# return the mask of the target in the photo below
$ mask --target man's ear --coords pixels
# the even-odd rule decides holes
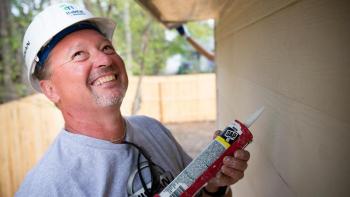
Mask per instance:
[[[42,91],[48,99],[52,101],[52,102],[56,104],[58,103],[60,99],[59,95],[58,95],[55,87],[51,80],[40,80],[39,83]]]

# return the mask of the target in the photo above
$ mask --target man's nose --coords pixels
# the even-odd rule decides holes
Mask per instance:
[[[97,68],[98,67],[106,67],[111,65],[112,64],[112,60],[111,56],[107,54],[102,51],[97,50],[95,53],[93,61],[93,66]]]

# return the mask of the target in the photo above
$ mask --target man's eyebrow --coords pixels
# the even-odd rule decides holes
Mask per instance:
[[[81,43],[75,43],[74,45],[70,46],[67,52],[67,55],[71,54],[73,50],[74,50],[83,46]]]
[[[112,41],[108,40],[110,39],[104,38],[102,42],[100,43],[107,43],[105,42],[112,44]]]
[[[69,49],[67,51],[66,55],[70,55],[72,52],[73,51],[77,49],[77,48],[81,48],[85,45],[82,43],[78,42],[69,47]],[[100,44],[102,44],[107,43],[112,44],[112,43],[109,39],[105,38],[102,40],[101,40]]]

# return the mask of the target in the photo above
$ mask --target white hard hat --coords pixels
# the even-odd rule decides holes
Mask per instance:
[[[72,4],[66,3],[60,3],[48,7],[36,16],[28,27],[25,33],[23,41],[23,54],[30,84],[37,91],[41,92],[38,79],[34,75],[35,67],[40,60],[37,54],[47,45],[52,41],[55,36],[64,30],[71,26],[81,22],[87,22],[92,24],[97,30],[103,34],[110,40],[112,40],[113,33],[116,25],[113,21],[107,18],[97,17],[93,16],[88,10],[84,9]],[[55,44],[59,41],[58,39]]]

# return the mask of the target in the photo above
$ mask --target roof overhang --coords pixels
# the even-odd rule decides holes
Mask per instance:
[[[226,5],[231,3],[234,0],[172,0],[136,0],[141,6],[152,14],[158,21],[162,23],[168,28],[173,28],[178,26],[189,21],[194,21],[212,19],[217,17],[219,13]]]

